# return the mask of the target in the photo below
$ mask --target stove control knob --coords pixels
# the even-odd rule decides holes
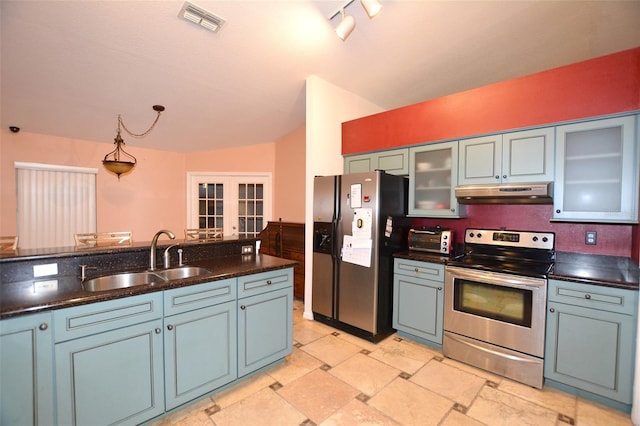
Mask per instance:
[[[536,236],[534,236],[533,239],[534,242],[537,242],[538,241],[538,237]]]
[[[472,238],[474,237],[474,233],[472,231],[470,234],[469,232],[469,237]]]
[[[547,241],[548,243],[548,238],[546,237],[544,237],[543,236],[542,241],[546,243]]]
[[[481,238],[482,236],[481,232],[480,234],[479,232],[477,235],[478,238]]]

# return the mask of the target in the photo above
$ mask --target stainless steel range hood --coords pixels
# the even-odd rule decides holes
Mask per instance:
[[[553,182],[544,182],[542,183],[518,183],[475,185],[470,185],[456,186],[455,193],[459,203],[464,204],[552,204]]]

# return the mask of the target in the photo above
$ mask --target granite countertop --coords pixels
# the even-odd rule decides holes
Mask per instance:
[[[630,258],[565,252],[556,252],[556,259],[553,270],[547,278],[587,284],[635,290],[639,290],[640,268]],[[427,262],[445,264],[449,263],[450,257],[436,254],[412,251],[405,251],[394,254],[394,257]]]
[[[54,278],[6,283],[0,284],[0,319],[19,315],[104,301],[191,285],[218,280],[286,268],[295,266],[298,262],[262,254],[241,255],[237,254],[206,260],[200,260],[184,266],[198,266],[210,270],[211,274],[171,281],[160,284],[147,285],[97,292],[88,292],[83,289],[79,276],[61,276]]]

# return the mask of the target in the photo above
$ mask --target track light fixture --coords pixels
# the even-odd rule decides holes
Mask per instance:
[[[345,14],[345,9],[356,0],[350,0],[340,9],[329,17],[330,21],[340,14],[342,18],[335,30],[338,36],[342,41],[346,40],[353,30],[356,24],[353,16]],[[374,17],[382,10],[382,6],[378,0],[361,0],[362,5],[370,19]]]
[[[335,31],[339,38],[344,41],[351,33],[355,27],[355,18],[350,15],[346,15],[343,8],[340,13],[341,13],[342,19],[336,28]]]

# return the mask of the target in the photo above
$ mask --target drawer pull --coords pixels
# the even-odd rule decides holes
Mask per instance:
[[[46,323],[42,323],[38,328],[42,331],[44,331],[48,329],[48,324]]]
[[[170,324],[168,326],[167,324],[167,328],[169,331],[173,330],[174,326]]]
[[[272,283],[272,281],[271,280],[267,280],[266,284],[267,282],[267,285],[271,285]]]
[[[419,268],[416,267],[414,270],[414,271],[417,275],[419,272]]]
[[[591,300],[591,295],[590,294],[586,294],[585,297],[585,299],[589,300],[590,298]]]
[[[162,333],[161,332],[161,327],[160,329],[159,327],[155,329],[155,333],[158,334]]]

